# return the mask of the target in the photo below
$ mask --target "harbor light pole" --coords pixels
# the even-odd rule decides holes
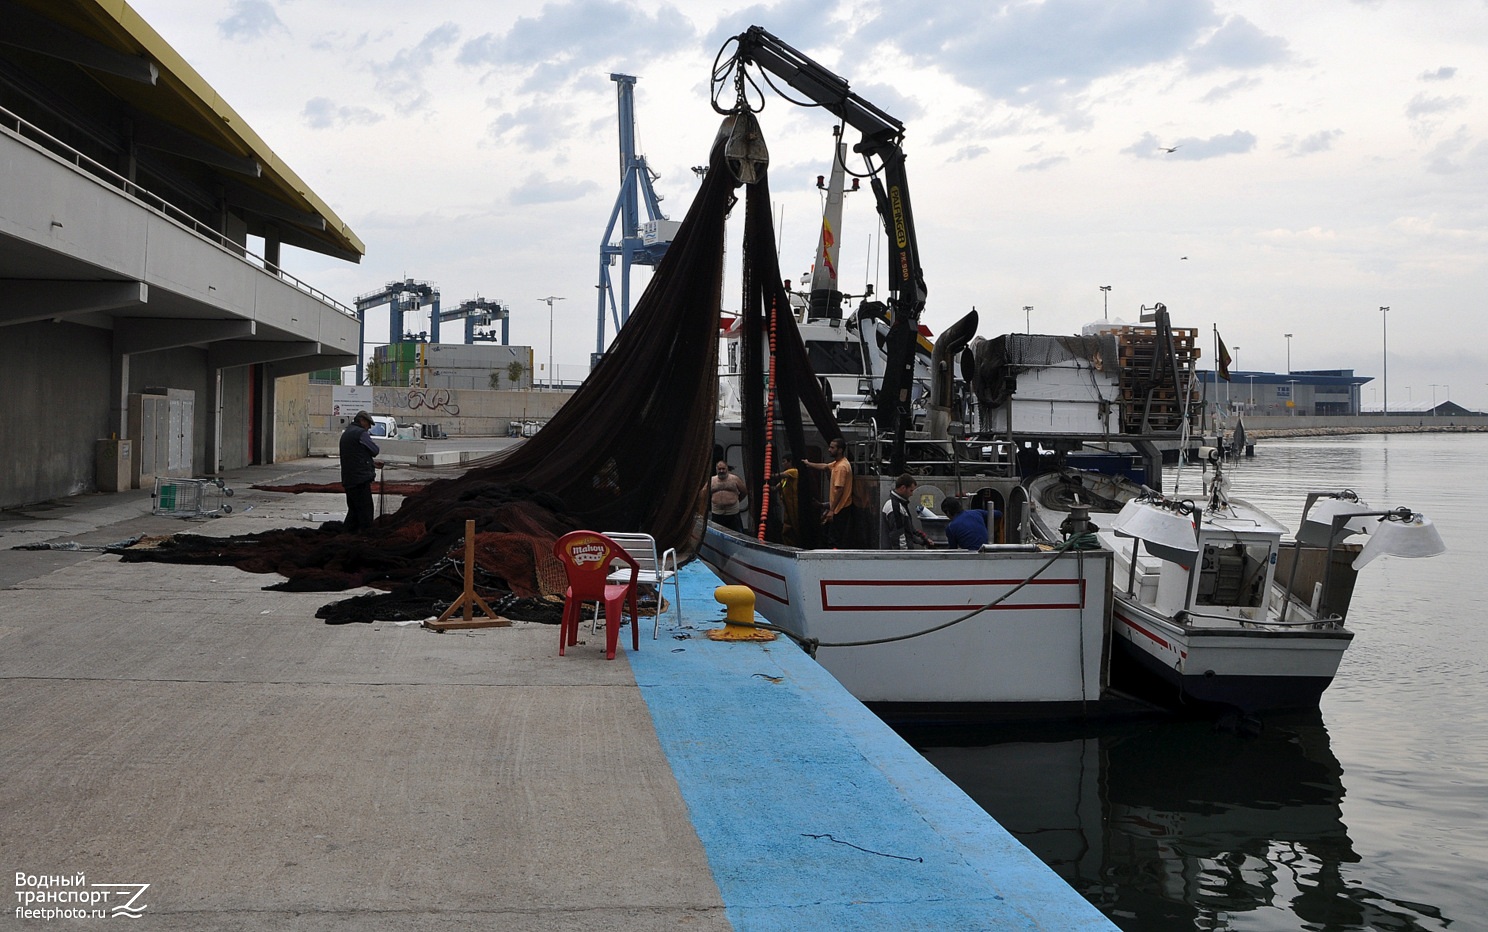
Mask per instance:
[[[1285,333],[1284,337],[1286,340],[1286,370],[1288,374],[1291,374],[1292,370],[1290,359],[1290,346],[1293,335],[1292,333]]]
[[[1382,314],[1382,364],[1383,386],[1383,402],[1382,413],[1388,415],[1388,376],[1387,353],[1387,315],[1390,309],[1387,305],[1379,308]]]
[[[1295,417],[1298,409],[1295,385],[1300,380],[1292,379],[1288,379],[1289,389],[1289,401],[1291,405],[1291,416]],[[1287,370],[1290,372],[1290,365]]]
[[[1113,287],[1109,285],[1103,285],[1098,288],[1103,294],[1103,319],[1108,320],[1108,305],[1109,293]]]
[[[1232,356],[1231,360],[1234,366],[1234,370],[1237,375],[1239,371],[1238,360],[1238,354],[1241,347],[1238,344],[1231,349]],[[1229,400],[1229,382],[1227,379],[1226,386],[1226,399],[1227,405]]]
[[[1252,374],[1246,376],[1249,382],[1249,394],[1248,409],[1253,412],[1254,406],[1254,400],[1253,389],[1256,376]]]
[[[1430,383],[1430,387],[1432,390],[1432,413],[1434,417],[1436,414],[1436,390],[1440,383]]]
[[[553,302],[566,299],[564,297],[554,296],[550,295],[536,300],[547,303],[549,311],[550,323],[549,355],[548,378],[548,389],[553,391],[554,381],[553,358]]]
[[[1031,334],[1031,312],[1033,308],[1032,306],[1024,306],[1023,309],[1025,311],[1026,319],[1026,333]]]

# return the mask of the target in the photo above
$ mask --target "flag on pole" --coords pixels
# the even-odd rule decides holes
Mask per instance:
[[[1217,345],[1217,354],[1218,374],[1219,378],[1227,381],[1231,381],[1231,376],[1229,368],[1232,358],[1216,328],[1215,333]]]

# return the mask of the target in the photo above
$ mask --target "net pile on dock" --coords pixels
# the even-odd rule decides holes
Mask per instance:
[[[649,531],[661,546],[690,557],[699,542],[704,501],[701,491],[710,471],[717,402],[717,355],[723,269],[724,227],[736,184],[717,145],[699,191],[672,244],[627,323],[583,385],[540,432],[492,464],[428,484],[362,535],[344,534],[339,523],[226,538],[179,535],[154,548],[123,551],[125,561],[231,565],[250,572],[277,573],[287,579],[273,588],[303,591],[337,591],[364,586],[387,590],[389,595],[323,609],[321,616],[355,614],[354,620],[427,616],[459,596],[462,574],[449,571],[451,558],[459,562],[466,519],[476,521],[479,589],[487,600],[504,603],[507,617],[557,621],[555,609],[541,598],[555,587],[552,545],[559,535],[574,529]]]

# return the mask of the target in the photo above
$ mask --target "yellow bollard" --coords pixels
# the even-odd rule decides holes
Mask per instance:
[[[726,585],[715,588],[714,599],[726,606],[725,626],[721,629],[709,630],[708,637],[713,640],[730,641],[750,640],[755,641],[770,641],[776,639],[776,632],[753,627],[755,620],[754,613],[755,593],[746,586]]]

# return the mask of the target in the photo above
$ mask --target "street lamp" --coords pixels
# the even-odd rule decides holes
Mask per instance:
[[[1292,379],[1288,379],[1289,389],[1289,399],[1291,406],[1291,416],[1295,417],[1297,412],[1297,398],[1295,389],[1295,385],[1300,380]],[[1290,373],[1290,364],[1287,369]]]
[[[553,353],[553,302],[566,299],[564,297],[550,296],[536,299],[547,303],[549,311],[550,323],[549,355],[548,378],[548,389],[552,391],[554,384]]]
[[[1430,383],[1430,387],[1432,390],[1432,399],[1433,401],[1431,414],[1432,413],[1434,417],[1436,413],[1436,389],[1440,385],[1437,383]]]
[[[1289,375],[1292,371],[1290,359],[1290,345],[1293,335],[1292,333],[1285,333],[1284,336],[1287,342],[1286,365],[1286,370]]]
[[[1024,306],[1023,309],[1025,311],[1026,319],[1026,333],[1031,334],[1031,312],[1033,308],[1032,306]]]
[[[1254,405],[1253,389],[1256,376],[1252,374],[1246,376],[1249,382],[1248,409],[1253,411]]]
[[[1112,286],[1108,285],[1098,286],[1103,295],[1103,319],[1108,319],[1108,305],[1109,293],[1111,290]]]
[[[1382,359],[1383,393],[1384,398],[1382,411],[1384,415],[1388,415],[1388,377],[1387,354],[1387,315],[1390,309],[1387,305],[1379,308],[1382,314]]]

